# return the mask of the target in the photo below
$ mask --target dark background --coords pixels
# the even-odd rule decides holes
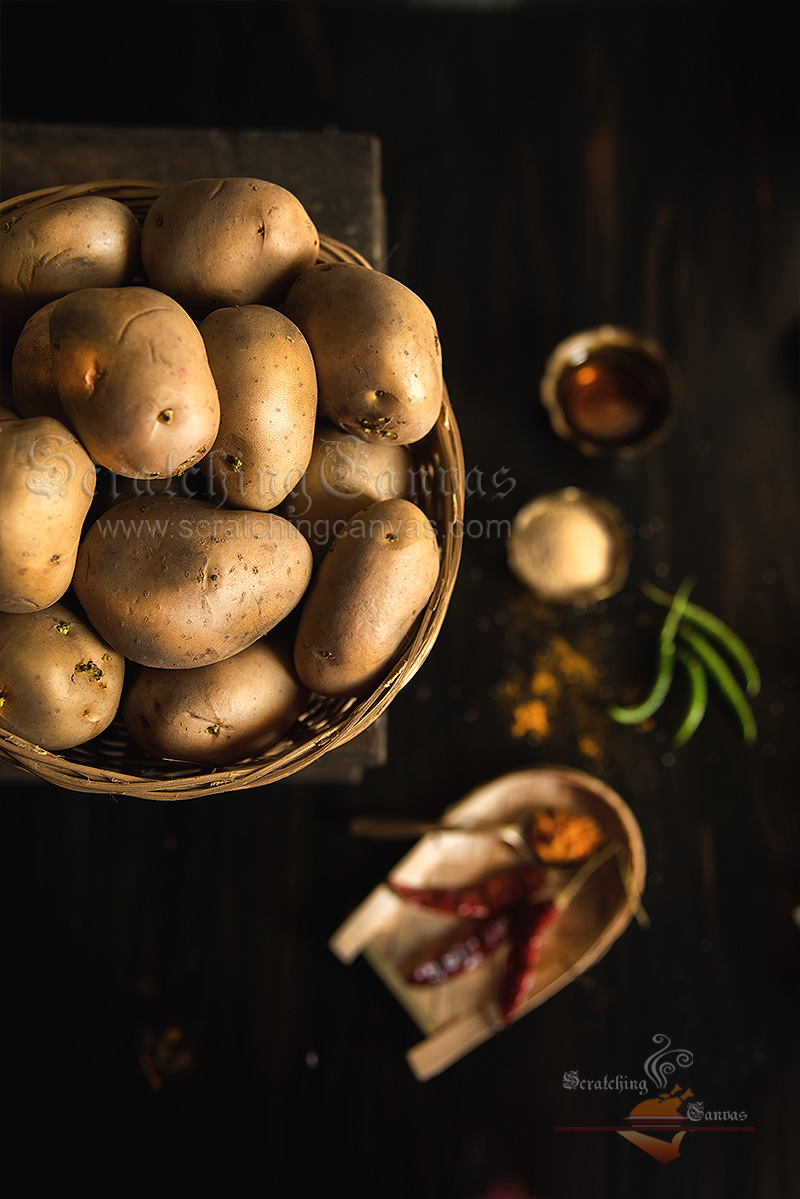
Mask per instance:
[[[635,534],[631,582],[623,594],[582,617],[527,609],[497,538],[469,539],[446,627],[424,667],[389,712],[389,763],[356,786],[285,783],[258,791],[164,806],[32,787],[4,793],[4,1087],[15,1114],[5,1123],[8,1146],[59,1145],[28,1159],[36,1173],[65,1168],[82,1180],[100,1178],[93,1147],[119,1142],[122,1173],[163,1146],[178,1176],[222,1153],[230,1163],[229,1191],[325,1195],[334,1185],[358,1196],[486,1199],[504,1177],[537,1199],[584,1196],[788,1197],[793,1187],[789,1131],[798,1124],[798,989],[797,646],[798,255],[800,228],[795,49],[784,6],[762,3],[307,4],[234,2],[119,5],[4,3],[1,8],[3,120],[371,132],[381,138],[390,272],[417,291],[436,313],[468,467],[516,481],[506,498],[470,497],[468,517],[509,519],[530,495],[575,483],[618,504]],[[633,925],[598,967],[511,1030],[427,1084],[415,1083],[402,1056],[419,1034],[364,962],[340,966],[326,939],[400,855],[398,847],[354,842],[346,832],[351,815],[379,812],[433,817],[476,784],[518,766],[552,761],[594,770],[629,800],[648,847],[647,932]],[[688,572],[697,575],[696,599],[729,620],[756,650],[763,677],[757,745],[745,748],[726,709],[716,702],[692,744],[673,755],[667,742],[673,708],[649,734],[600,723],[603,757],[588,763],[569,715],[542,745],[513,737],[497,685],[527,663],[554,628],[588,653],[616,689],[648,675],[653,614],[635,584],[650,576],[673,588]],[[683,370],[687,402],[671,439],[638,463],[588,461],[552,435],[535,397],[546,354],[563,335],[609,320],[658,336]],[[569,1094],[562,1073],[638,1076],[658,1031],[694,1052],[691,1086],[710,1108],[745,1110],[755,1132],[687,1137],[679,1160],[664,1167],[611,1134],[556,1135],[555,1125],[618,1122],[619,1096]],[[163,1085],[154,1090],[141,1061],[158,1061]]]

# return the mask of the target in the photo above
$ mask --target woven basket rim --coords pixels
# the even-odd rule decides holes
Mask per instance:
[[[339,715],[334,723],[287,749],[282,741],[263,756],[231,766],[210,768],[148,759],[136,752],[139,769],[92,764],[82,759],[92,753],[92,742],[62,753],[48,751],[0,728],[0,758],[64,789],[158,800],[191,799],[214,793],[242,790],[285,780],[363,732],[383,714],[400,690],[410,682],[431,650],[441,628],[457,577],[463,540],[454,531],[463,524],[465,493],[465,468],[462,445],[448,390],[444,385],[442,410],[433,431],[409,448],[416,458],[425,452],[423,464],[434,470],[443,465],[455,471],[456,486],[443,497],[446,518],[440,531],[441,566],[435,589],[413,632],[411,640],[381,684],[368,697],[336,703]],[[151,180],[117,179],[44,188],[0,202],[0,218],[21,214],[64,199],[92,195],[108,195],[132,206],[149,204],[169,185]],[[353,262],[374,269],[364,256],[340,240],[320,233],[319,262]]]
[[[23,211],[73,196],[78,197],[96,194],[105,195],[111,192],[125,194],[127,198],[138,198],[164,191],[169,185],[162,181],[134,179],[105,179],[75,184],[53,185],[23,193],[0,202],[0,216],[19,209]]]

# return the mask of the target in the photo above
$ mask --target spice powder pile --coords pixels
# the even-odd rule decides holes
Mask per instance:
[[[560,737],[572,737],[581,755],[591,762],[600,764],[604,755],[604,735],[607,724],[598,694],[598,671],[592,660],[591,634],[585,622],[579,632],[587,644],[577,649],[560,630],[560,618],[545,606],[525,597],[512,606],[506,630],[508,674],[496,687],[496,693],[509,715],[511,736],[537,745],[545,742],[556,728]]]

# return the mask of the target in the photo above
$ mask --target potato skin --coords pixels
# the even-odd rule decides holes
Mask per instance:
[[[11,380],[11,374],[6,360],[0,359],[0,422],[12,419],[20,419],[21,415],[17,409],[13,399]]]
[[[53,300],[31,316],[23,327],[13,351],[11,362],[11,378],[14,403],[20,417],[50,416],[69,426],[69,420],[63,409],[54,377],[50,339],[50,317],[58,300]]]
[[[172,298],[147,287],[131,287],[115,289],[86,289],[60,299],[51,312],[50,329],[54,378],[67,418],[96,462],[126,477],[166,477],[179,475],[205,455],[216,437],[219,424],[219,403],[203,340],[193,320]]]
[[[317,409],[316,371],[311,352],[300,330],[277,310],[261,305],[249,305],[238,308],[224,308],[211,313],[199,326],[218,391],[220,404],[220,428],[213,448],[201,464],[215,494],[234,507],[268,512],[276,507],[303,476],[311,456]]]
[[[340,263],[315,265],[293,285],[281,309],[300,328],[308,342],[317,367],[320,412],[343,429],[373,442],[383,439],[406,445],[421,439],[435,424],[444,401],[441,352],[434,316],[418,296],[392,277],[357,264]]]
[[[302,608],[295,641],[294,660],[299,679],[313,692],[332,698],[368,695],[383,680],[435,588],[440,566],[435,531],[420,507],[404,499],[391,499],[374,503],[351,518],[321,563]]]
[[[83,288],[124,286],[132,281],[139,266],[140,226],[127,205],[108,197],[84,196],[59,201],[9,218],[0,229],[0,300],[5,318],[21,327],[34,312],[52,300]]]
[[[308,694],[295,675],[290,652],[283,643],[261,639],[234,656],[215,663],[186,670],[163,670],[141,667],[122,704],[122,714],[131,737],[146,753],[155,758],[224,765],[261,754],[283,736],[304,709]]]
[[[0,422],[0,612],[25,613],[49,607],[63,596],[71,583],[82,526],[94,496],[96,474],[93,462],[70,430],[49,416],[29,419],[11,419]]]
[[[201,318],[216,308],[252,304],[273,305],[284,296],[295,279],[316,262],[319,246],[318,231],[297,197],[273,182],[250,178],[206,178],[186,181],[168,189],[154,201],[143,223],[141,248],[143,265],[150,284],[172,296],[194,316]]]
[[[300,530],[309,542],[316,562],[321,560],[333,538],[353,515],[381,499],[412,497],[415,479],[413,458],[408,448],[389,441],[370,442],[348,433],[324,419],[317,424],[311,456],[305,475],[278,510]]]
[[[124,658],[105,643],[83,618],[61,602],[35,613],[0,614],[0,726],[12,733],[46,749],[55,752],[78,746],[100,734],[112,723],[117,712],[122,692],[125,670]]]
[[[311,576],[312,556],[307,542],[288,522],[274,514],[217,508],[212,504],[188,498],[158,495],[121,502],[99,518],[86,534],[79,550],[72,586],[91,623],[109,643],[134,662],[150,667],[184,669],[222,660],[248,647],[280,622],[301,600]]]

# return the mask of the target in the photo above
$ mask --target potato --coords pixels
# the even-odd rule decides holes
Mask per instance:
[[[0,727],[45,749],[55,752],[81,745],[104,731],[113,721],[118,709],[124,680],[125,664],[122,656],[111,649],[83,619],[64,604],[59,603],[38,612],[0,615]]]
[[[71,582],[82,526],[94,496],[96,474],[93,462],[72,433],[61,423],[49,417],[27,419],[11,419],[0,422],[0,611],[22,613],[47,608],[62,597]]]
[[[321,420],[316,429],[310,462],[303,478],[278,511],[295,525],[310,543],[316,561],[320,560],[332,539],[355,513],[380,500],[392,498],[412,498],[415,479],[413,457],[406,447],[388,441],[369,442],[346,432],[326,420]]]
[[[167,189],[152,205],[144,221],[141,246],[144,269],[151,285],[171,295],[194,316],[203,317],[216,308],[252,304],[273,305],[283,297],[296,278],[316,262],[319,246],[318,232],[299,200],[287,190],[271,182],[250,178],[214,178],[189,180]]]
[[[392,277],[356,264],[340,263],[315,265],[293,285],[281,309],[300,328],[308,342],[317,367],[320,411],[344,430],[371,441],[385,439],[404,445],[420,440],[436,423],[443,400],[442,356],[435,321],[429,309],[418,296]]]
[[[122,714],[132,739],[151,757],[207,764],[230,764],[262,753],[280,739],[302,712],[309,695],[296,678],[289,649],[283,644],[262,639],[232,657],[207,665],[179,671],[141,667],[122,704]]]
[[[434,590],[439,571],[439,556],[435,531],[420,507],[402,498],[376,502],[351,518],[321,563],[302,608],[295,641],[294,660],[299,679],[313,692],[332,698],[368,695],[385,677]]]
[[[130,209],[119,201],[103,196],[83,196],[54,202],[17,215],[11,214],[0,230],[0,300],[5,321],[21,326],[38,309],[55,299],[82,288],[119,287],[131,282],[139,266],[140,228]]]
[[[115,289],[86,289],[58,300],[49,319],[54,378],[67,417],[86,448],[97,462],[120,475],[166,477],[179,475],[208,452],[219,427],[219,403],[203,340],[194,322],[172,298],[148,288],[132,287]]]
[[[275,514],[215,508],[213,504],[189,498],[154,495],[143,499],[122,501],[97,520],[85,535],[79,550],[72,586],[91,623],[108,642],[135,663],[167,669],[185,669],[222,660],[248,647],[280,622],[301,600],[311,576],[312,556],[307,542],[289,523]]]
[[[11,381],[11,375],[7,365],[7,360],[0,359],[0,421],[12,419],[20,419],[20,414],[14,404]]]
[[[218,391],[221,417],[218,435],[210,454],[201,464],[215,494],[234,507],[272,511],[301,479],[311,457],[317,407],[317,387],[314,361],[302,333],[283,314],[263,305],[248,305],[238,308],[224,308],[210,314],[199,326]]]
[[[69,426],[69,421],[63,409],[54,377],[50,339],[50,316],[58,300],[53,300],[31,316],[22,329],[12,354],[11,367],[12,392],[16,408],[21,417],[50,416]]]

